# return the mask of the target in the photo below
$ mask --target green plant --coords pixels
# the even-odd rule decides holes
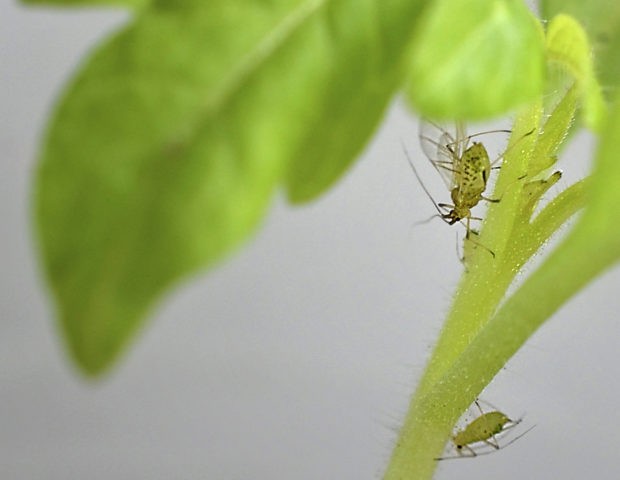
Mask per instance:
[[[614,55],[620,45],[620,6],[613,2],[542,1],[543,18],[554,18],[545,28],[520,0],[427,1],[415,0],[123,0],[109,1],[31,0],[25,2],[64,5],[117,5],[135,9],[133,19],[96,49],[67,88],[49,124],[35,185],[35,215],[41,257],[69,349],[77,364],[88,374],[99,375],[114,363],[163,293],[181,280],[221,259],[254,231],[276,188],[283,184],[292,203],[313,200],[338,180],[371,136],[393,95],[403,86],[416,111],[432,118],[480,119],[518,110],[511,140],[496,187],[503,200],[490,208],[479,240],[496,255],[474,248],[433,356],[414,397],[385,478],[428,478],[457,418],[511,356],[548,316],[586,283],[615,262],[620,252],[620,238],[614,229],[614,215],[620,203],[620,167],[614,159],[620,154],[620,102],[613,89],[620,78],[620,63]],[[586,125],[601,138],[593,177],[571,186],[532,218],[537,202],[558,176],[546,175],[570,130]],[[504,296],[518,270],[564,221],[585,206],[583,217],[564,241],[509,299]],[[597,78],[611,91],[605,100]]]

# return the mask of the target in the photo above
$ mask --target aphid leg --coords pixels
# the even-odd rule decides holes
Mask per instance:
[[[454,208],[454,205],[451,204],[441,203],[436,204],[441,208],[443,208],[449,211],[450,210]]]
[[[454,170],[453,163],[451,162],[437,160],[432,162],[435,164],[436,168],[440,168],[445,170],[450,173],[454,174],[455,173],[460,173],[460,171],[455,169]]]
[[[479,455],[468,445],[462,445],[456,447],[457,456],[453,456],[437,457],[433,459],[436,461],[448,460],[452,459],[473,458]]]
[[[462,445],[462,449],[456,449],[460,456],[466,456],[475,457],[478,455],[473,448],[468,445]],[[470,453],[467,455],[464,454],[463,449],[465,449]]]
[[[516,420],[509,419],[507,424],[504,426],[503,430],[507,430],[516,426],[522,421],[522,418],[520,418]]]
[[[490,439],[484,440],[484,443],[492,447],[496,450],[499,450],[500,448],[499,444],[498,444],[496,439],[494,435],[491,437],[493,440]]]
[[[490,253],[494,259],[496,257],[495,253],[490,249],[478,241],[473,239],[470,234],[471,230],[470,225],[470,220],[482,220],[481,218],[468,216],[467,218],[466,216],[466,224],[465,222],[466,234],[465,239],[466,241],[470,241],[476,245],[477,246],[479,246]]]
[[[458,125],[456,129],[460,129],[461,133],[457,133],[457,139],[451,142],[446,144],[445,147],[451,151],[454,152],[459,149],[455,147],[458,147],[461,143],[461,151],[466,151],[470,143],[472,138],[482,135],[485,135],[491,133],[512,133],[512,130],[503,129],[499,129],[487,131],[469,135],[464,137],[465,132],[464,125]]]

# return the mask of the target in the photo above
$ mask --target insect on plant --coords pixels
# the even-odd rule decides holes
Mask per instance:
[[[513,420],[500,411],[495,410],[484,413],[477,400],[475,404],[479,411],[480,415],[452,436],[452,442],[459,456],[440,457],[435,459],[440,460],[464,458],[469,458],[488,454],[498,450],[501,448],[497,440],[496,436],[505,432],[519,424],[521,419]],[[503,447],[509,446],[531,430],[533,426],[504,445]],[[486,445],[494,450],[479,450]]]
[[[511,130],[496,130],[474,134],[467,136],[463,122],[456,122],[454,135],[432,122],[426,121],[421,123],[419,138],[423,152],[444,181],[450,192],[452,203],[437,203],[429,192],[409,157],[409,162],[417,179],[437,210],[441,219],[450,225],[463,221],[466,229],[466,239],[478,244],[479,243],[471,238],[470,220],[481,220],[481,218],[472,216],[471,210],[482,200],[495,203],[500,199],[492,199],[484,196],[491,171],[498,159],[491,163],[487,150],[481,142],[472,142],[472,138],[483,134],[501,132],[511,134]],[[485,247],[493,256],[496,256],[492,251]]]

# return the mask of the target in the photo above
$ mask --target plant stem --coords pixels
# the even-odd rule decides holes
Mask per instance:
[[[533,206],[531,195],[545,193],[544,183],[524,192],[524,178],[531,160],[538,164],[547,161],[550,151],[557,148],[564,135],[557,135],[557,143],[550,148],[550,136],[539,137],[538,130],[542,109],[537,103],[520,115],[516,121],[496,187],[501,201],[491,207],[479,239],[480,244],[493,250],[493,255],[481,248],[475,250],[458,287],[452,307],[430,360],[411,403],[385,476],[385,480],[427,480],[432,478],[436,463],[457,420],[510,357],[554,310],[580,286],[575,281],[556,296],[555,301],[533,306],[523,297],[540,288],[541,275],[533,275],[498,312],[498,307],[519,269],[563,222],[583,206],[584,182],[576,184],[548,205],[531,224],[529,219]],[[537,142],[544,146],[541,153],[536,150]],[[546,275],[559,275],[557,268]],[[568,128],[570,121],[561,122]],[[554,262],[555,256],[547,261]],[[536,157],[537,153],[545,158]]]

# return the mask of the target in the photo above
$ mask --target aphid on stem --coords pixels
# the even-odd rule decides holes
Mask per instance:
[[[511,130],[493,130],[467,136],[463,122],[455,122],[455,135],[451,134],[437,124],[429,121],[421,122],[419,138],[423,150],[428,159],[443,179],[450,192],[452,203],[437,203],[424,184],[413,163],[405,150],[408,160],[415,175],[426,194],[431,200],[442,220],[450,225],[458,222],[463,223],[466,229],[466,240],[480,245],[477,241],[471,238],[471,220],[482,220],[473,216],[471,210],[482,200],[494,203],[501,201],[483,196],[492,170],[500,167],[495,165],[503,155],[491,163],[487,150],[481,142],[472,142],[472,138],[489,133],[511,133]],[[434,137],[427,131],[431,129],[435,131]],[[482,245],[493,256],[494,252]]]
[[[448,459],[469,458],[488,454],[510,445],[519,439],[534,428],[535,425],[519,435],[501,447],[497,440],[496,436],[501,434],[518,425],[523,419],[512,420],[505,414],[498,410],[484,412],[476,400],[475,404],[481,414],[452,436],[452,442],[458,455],[456,456],[441,457],[434,459],[438,461]],[[486,445],[494,449],[490,450],[481,451],[480,448]]]

